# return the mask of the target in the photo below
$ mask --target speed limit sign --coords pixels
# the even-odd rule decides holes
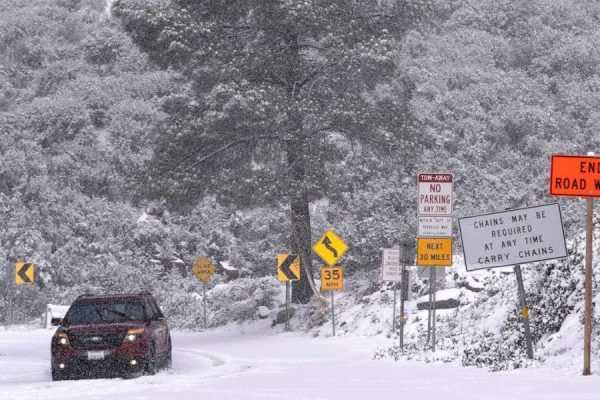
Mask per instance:
[[[340,266],[334,266],[330,267],[322,267],[320,271],[321,281],[321,290],[326,291],[339,290],[343,290],[343,268]]]

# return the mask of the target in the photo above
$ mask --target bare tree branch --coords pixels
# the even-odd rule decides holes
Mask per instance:
[[[306,77],[304,79],[297,83],[297,87],[300,88],[302,87],[327,69],[332,67],[338,65],[337,61],[336,63],[332,63],[324,65],[311,73]]]
[[[325,48],[314,44],[308,43],[304,42],[306,43],[299,43],[298,46],[300,48],[312,48],[323,51],[324,51],[328,50]]]
[[[255,136],[247,137],[232,141],[221,147],[202,157],[194,162],[184,169],[184,172],[188,172],[192,169],[214,157],[230,148],[245,142],[248,142],[256,140],[283,140],[279,137],[270,135],[257,135]]]

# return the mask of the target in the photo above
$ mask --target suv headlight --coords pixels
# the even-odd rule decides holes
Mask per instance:
[[[56,341],[61,345],[68,346],[69,344],[69,340],[68,336],[66,332],[57,332],[54,337],[55,337]]]
[[[128,330],[126,336],[126,340],[131,341],[133,341],[144,333],[144,328],[134,328]]]

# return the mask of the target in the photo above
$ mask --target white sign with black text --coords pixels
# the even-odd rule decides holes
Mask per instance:
[[[418,237],[452,237],[452,217],[421,216],[418,216]]]
[[[402,278],[401,254],[399,249],[382,249],[382,280],[384,281],[401,282]]]
[[[450,173],[419,173],[417,177],[418,185],[418,216],[452,216],[453,175]]]
[[[550,204],[541,206],[519,209],[462,218],[458,219],[467,271],[507,266],[511,266],[557,258],[566,257],[567,252],[559,204]]]

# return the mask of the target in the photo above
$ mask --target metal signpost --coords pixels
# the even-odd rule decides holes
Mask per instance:
[[[436,328],[436,271],[437,267],[452,266],[452,255],[453,243],[452,238],[444,237],[431,238],[429,237],[419,237],[417,240],[417,265],[422,266],[429,267],[430,271],[429,281],[430,281],[429,303],[428,326],[428,332],[427,343],[432,338],[432,351],[435,352],[436,340],[435,332]]]
[[[321,291],[330,291],[331,295],[332,328],[333,336],[335,336],[335,324],[334,301],[334,291],[343,289],[343,268],[340,266],[332,266],[328,267],[322,267],[320,271],[321,281]]]
[[[431,351],[435,352],[436,340],[435,336],[436,272],[436,267],[452,266],[452,223],[453,201],[453,186],[454,178],[451,173],[419,173],[417,177],[418,189],[418,228],[417,251],[417,266],[430,267],[430,283],[427,342],[432,339]]]
[[[400,346],[402,353],[404,349],[404,327],[406,322],[406,318],[404,310],[405,301],[408,300],[409,286],[409,278],[410,272],[405,268],[409,265],[413,265],[415,258],[415,247],[414,242],[403,242],[401,249],[400,260],[402,264],[401,301],[400,314]]]
[[[334,296],[333,291],[343,289],[343,268],[335,264],[348,249],[347,245],[334,231],[330,229],[323,234],[320,238],[313,246],[313,250],[328,266],[321,268],[321,291],[331,291],[332,321],[333,336],[335,336]]]
[[[281,253],[277,255],[277,277],[280,282],[285,282],[286,286],[286,321],[284,326],[284,330],[289,331],[290,329],[290,313],[289,309],[290,297],[290,281],[299,280],[301,276],[300,259],[299,255],[293,254]]]
[[[527,354],[529,359],[533,359],[533,348],[531,332],[529,319],[529,315],[528,308],[522,275],[521,266],[517,264],[514,268],[515,273],[517,282],[519,298],[520,309],[520,313],[523,320],[526,342],[526,346]]]
[[[207,312],[206,289],[206,283],[215,272],[215,266],[205,257],[201,257],[194,265],[191,270],[203,283],[203,294],[204,328],[207,329]]]
[[[467,271],[509,266],[514,266],[518,286],[520,306],[525,329],[528,357],[532,360],[533,354],[529,324],[529,317],[520,265],[528,263],[563,257],[567,257],[567,252],[559,204],[549,204],[540,206],[524,208],[461,218],[459,222],[465,261]]]
[[[591,347],[592,325],[592,281],[593,277],[592,262],[593,227],[593,206],[594,198],[600,197],[600,157],[596,156],[591,151],[587,156],[569,155],[552,155],[551,159],[550,186],[550,194],[556,196],[562,196],[583,197],[587,199],[586,210],[586,241],[585,274],[585,285],[584,302],[585,306],[584,325],[584,360],[583,375],[591,375]]]

